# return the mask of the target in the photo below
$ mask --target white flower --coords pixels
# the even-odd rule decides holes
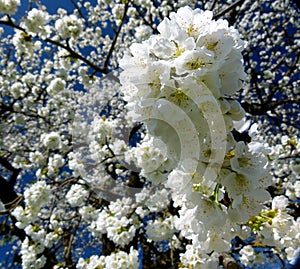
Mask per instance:
[[[281,142],[283,145],[287,145],[288,141],[289,141],[289,137],[287,135],[283,135],[281,138]]]
[[[34,208],[40,208],[46,204],[47,204],[50,198],[50,189],[47,185],[45,181],[38,181],[32,185],[24,191],[24,199],[27,206]]]
[[[246,245],[241,249],[239,253],[241,256],[240,255],[240,260],[244,265],[248,266],[252,264],[252,262],[255,258],[255,252],[252,246],[250,245]]]
[[[291,240],[291,238],[289,238],[292,233],[291,227],[293,226],[294,222],[293,217],[285,212],[280,210],[272,220],[272,226],[274,235],[274,239],[279,241],[284,244],[282,245],[287,245],[287,242]],[[286,242],[284,241],[285,239],[286,241]],[[299,230],[298,233],[299,235]],[[292,238],[295,239],[297,238]]]
[[[300,177],[300,163],[292,163],[291,166],[292,171],[296,174],[297,177]],[[298,197],[299,197],[299,195],[295,195]]]
[[[203,222],[198,220],[197,207],[191,208],[187,208],[185,204],[183,204],[182,208],[179,212],[180,216],[174,219],[175,223],[175,228],[180,231],[181,235],[188,239],[193,239],[195,236],[206,238],[207,231],[203,224]]]
[[[105,268],[105,256],[100,256],[100,257],[96,255],[93,255],[88,258],[89,259],[84,260],[83,258],[79,258],[78,262],[76,266],[77,269],[90,269],[101,268]]]
[[[248,143],[249,150],[250,152],[258,155],[262,154],[266,154],[271,153],[271,150],[265,147],[262,143],[253,141],[253,142]]]
[[[152,31],[151,27],[150,27],[146,25],[142,25],[135,28],[135,38],[136,38],[138,42],[140,42],[148,38],[149,38],[152,33]]]
[[[166,187],[171,189],[172,191],[173,192],[185,194],[186,196],[190,196],[190,195],[192,191],[192,175],[176,169],[171,172],[168,177],[168,181],[166,183]]]
[[[32,40],[28,34],[22,31],[18,30],[16,30],[14,36],[12,40],[13,43],[16,48],[16,53],[14,54],[18,57],[24,56],[28,58],[33,57],[33,54],[35,51],[40,49],[42,44],[39,40],[36,41]],[[25,78],[28,78],[28,76],[25,76]]]
[[[245,112],[244,110],[238,101],[234,100],[229,100],[230,108],[227,114],[235,121],[241,120],[245,116]],[[227,87],[232,89],[232,87],[231,86],[227,86]]]
[[[83,177],[86,177],[87,172],[86,169],[84,162],[83,162],[79,153],[70,152],[68,155],[69,162],[68,163],[69,167],[74,171],[74,175],[77,176],[79,175]]]
[[[82,31],[83,27],[82,22],[83,24],[82,20],[72,14],[73,15],[65,16],[62,19],[58,19],[55,23],[55,27],[61,37],[65,38],[74,37],[78,37]]]
[[[158,190],[153,194],[149,195],[147,201],[146,199],[146,204],[150,211],[153,212],[159,212],[165,209],[168,205],[170,201],[170,196],[169,192],[165,189],[160,189],[162,190]]]
[[[38,165],[43,166],[46,162],[45,156],[39,151],[34,151],[36,152],[30,152],[29,156],[29,160],[33,163],[36,163]]]
[[[167,159],[166,154],[167,156],[167,150],[166,146],[161,140],[156,138],[150,137],[151,138],[147,140],[147,139],[137,146],[134,151],[137,164],[141,169],[142,167],[142,173],[145,174],[152,172],[158,169]]]
[[[263,189],[256,189],[249,193],[241,194],[233,199],[232,206],[228,208],[228,215],[231,221],[234,222],[243,222],[248,221],[250,216],[256,216],[263,208],[263,203],[271,199],[269,192]]]
[[[174,66],[178,75],[182,75],[186,73],[189,73],[193,70],[192,75],[197,77],[198,76],[202,76],[206,74],[209,70],[209,69],[213,68],[215,62],[213,53],[211,51],[204,49],[206,48],[201,48],[201,49],[186,51],[182,53],[179,57],[175,59],[174,64]]]
[[[203,11],[199,9],[192,10],[190,7],[186,6],[179,9],[178,9],[177,13],[171,13],[170,15],[170,19],[178,24],[182,30],[184,30],[188,35],[192,37],[196,40],[201,33],[204,32],[207,27],[208,27],[212,20],[213,14],[211,11]]]
[[[300,181],[296,181],[294,185],[295,192],[295,196],[298,198],[300,198]]]
[[[232,50],[232,51],[226,60],[220,68],[218,72],[219,74],[221,89],[222,94],[225,95],[232,95],[242,87],[242,81],[246,80],[246,75],[243,68],[243,64],[241,52],[237,50]],[[238,119],[239,120],[242,118]]]
[[[222,184],[225,186],[228,193],[230,197],[235,198],[243,194],[252,192],[253,191],[259,187],[259,183],[255,180],[250,179],[244,175],[240,175],[235,173],[231,173],[226,177],[222,180]]]
[[[89,205],[90,206],[84,206],[79,208],[79,213],[82,217],[84,221],[85,220],[89,222],[91,219],[95,219],[96,217],[96,210],[93,206]]]
[[[64,160],[60,154],[54,154],[52,158],[51,156],[49,159],[49,163],[48,164],[49,168],[56,169],[62,167],[64,164]]]
[[[125,197],[121,199],[117,199],[115,202],[111,202],[109,206],[109,209],[112,214],[117,217],[126,216],[132,209],[133,203],[132,199],[128,197]]]
[[[117,252],[105,257],[105,269],[110,269],[114,268],[115,269],[138,269],[139,267],[138,255],[138,251],[134,249],[131,246],[129,254],[123,251],[121,251]]]
[[[60,78],[56,78],[52,80],[51,81],[49,85],[46,90],[50,94],[48,95],[54,96],[60,92],[65,90],[66,86],[66,82]]]
[[[153,220],[148,221],[146,229],[146,233],[149,239],[156,241],[161,241],[171,239],[175,231],[174,226],[174,216],[170,216],[164,219],[157,219],[153,221]]]
[[[24,229],[30,222],[34,220],[33,216],[30,214],[33,213],[28,211],[30,210],[26,210],[26,211],[20,206],[18,206],[12,211],[12,215],[18,220],[16,224],[16,226],[20,229]]]
[[[277,196],[273,198],[272,203],[272,210],[278,209],[283,210],[285,210],[289,202],[288,198],[282,195],[278,196]]]
[[[207,239],[204,244],[203,247],[209,251],[215,250],[213,251],[219,252],[230,251],[230,241],[227,241],[223,236],[221,232],[217,232],[216,230],[212,230],[211,232],[210,230],[207,236]]]
[[[258,180],[264,178],[268,178],[268,172],[265,168],[266,164],[267,164],[267,160],[265,157],[257,155],[252,154],[249,150],[247,146],[244,142],[241,141],[236,144],[234,157],[230,159],[230,163],[233,170],[240,174],[244,175],[247,178],[254,181],[257,181],[257,184],[259,184]]]
[[[91,124],[89,136],[90,141],[94,140],[98,143],[104,144],[105,143],[105,139],[109,138],[112,134],[113,131],[117,126],[116,122],[112,121],[112,120],[100,117],[95,117],[92,123]]]
[[[17,11],[17,9],[20,4],[20,0],[0,0],[0,14],[7,14],[12,15],[16,13]]]
[[[135,235],[136,231],[136,228],[129,222],[131,222],[128,218],[124,217],[122,217],[119,219],[115,217],[109,217],[106,219],[106,223],[107,237],[110,239],[115,243],[122,246],[127,244],[132,240]]]
[[[225,231],[226,230],[226,226],[224,221],[222,227],[220,227],[220,219],[226,220],[226,216],[225,213],[222,208],[218,206],[215,202],[201,194],[202,193],[193,192],[187,203],[189,208],[190,206],[191,208],[195,206],[197,209],[196,208],[197,219],[201,220],[206,228],[206,230],[209,230],[213,232],[213,233],[217,233],[221,234],[224,228]]]
[[[176,21],[165,18],[157,27],[157,28],[161,35],[163,39],[178,41],[180,43],[185,41],[188,37],[188,35],[184,29],[181,29],[181,28]]]
[[[35,269],[44,268],[46,261],[46,257],[43,255],[38,255],[43,252],[44,248],[45,247],[39,244],[40,243],[34,244],[33,244],[29,241],[28,237],[26,237],[21,246],[21,251],[20,251],[22,258],[22,268],[26,269],[37,268]]]
[[[186,267],[183,268],[211,269],[218,268],[218,260],[217,255],[213,254],[209,256],[201,246],[194,244],[192,245],[188,245],[187,244],[185,253],[181,253],[180,256],[181,263]]]
[[[49,16],[47,12],[33,8],[33,9],[29,11],[27,16],[24,21],[25,27],[28,33],[33,34],[39,34],[44,37],[46,37],[49,30],[44,26],[48,23],[49,19]]]
[[[24,90],[23,85],[21,82],[16,82],[12,84],[11,89],[13,95],[16,99],[20,97]]]
[[[291,265],[293,265],[297,263],[298,265],[297,261],[299,261],[300,252],[300,248],[298,245],[297,248],[292,248],[290,247],[285,250],[286,253],[288,253],[288,257],[287,257],[290,262]]]
[[[235,42],[232,35],[231,35],[229,30],[227,21],[223,20],[217,20],[219,21],[214,21],[209,24],[207,28],[207,33],[201,33],[197,41],[197,45],[201,47],[201,46],[205,46],[207,49],[212,51],[215,55],[216,59],[221,60],[225,59],[226,56],[230,53],[233,48],[235,44]]]
[[[76,185],[72,185],[69,191],[67,192],[66,197],[67,200],[70,205],[74,207],[79,207],[83,205],[87,198],[89,194],[88,190],[85,189],[84,186],[83,186],[79,184],[74,184]]]
[[[61,148],[61,139],[60,135],[56,132],[52,132],[48,134],[43,134],[41,137],[42,142],[44,145],[46,147],[50,149],[57,149]]]
[[[104,210],[103,210],[99,212],[97,217],[96,220],[91,223],[91,226],[94,234],[97,235],[97,234],[101,235],[107,233],[107,229],[108,225],[114,224],[113,223],[114,218],[111,216],[109,216],[108,212]]]

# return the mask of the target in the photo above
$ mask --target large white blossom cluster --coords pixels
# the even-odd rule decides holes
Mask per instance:
[[[157,139],[161,139],[167,146],[169,156],[177,156],[177,164],[173,165],[173,170],[165,179],[165,186],[171,189],[174,206],[182,206],[177,224],[182,233],[196,244],[202,245],[202,250],[208,252],[229,249],[231,239],[234,234],[239,235],[237,224],[245,223],[252,216],[258,214],[263,207],[263,203],[271,198],[266,189],[272,182],[267,170],[267,159],[261,152],[262,145],[234,141],[230,132],[233,128],[233,122],[243,118],[244,112],[238,102],[232,99],[234,93],[240,89],[242,81],[245,77],[241,52],[246,44],[240,38],[238,32],[224,20],[212,20],[212,12],[184,7],[173,13],[158,26],[159,35],[154,35],[142,43],[135,43],[130,48],[130,52],[121,60],[121,66],[124,70],[121,74],[124,96],[132,113],[133,119],[143,121],[146,125],[149,132]],[[185,135],[189,135],[191,147],[185,142]],[[145,156],[151,160],[151,156],[148,152]],[[228,201],[224,204],[225,194]],[[224,221],[220,228],[220,219]],[[186,217],[188,211],[193,213]],[[190,125],[183,123],[189,121]],[[149,166],[145,164],[143,169]]]

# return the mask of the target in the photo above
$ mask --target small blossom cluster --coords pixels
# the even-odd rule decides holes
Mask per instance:
[[[29,11],[24,23],[25,28],[29,34],[34,35],[38,34],[41,38],[42,37],[46,38],[47,36],[50,32],[50,26],[45,25],[49,22],[50,18],[49,14],[45,11],[40,10],[35,8],[33,8],[33,9]]]
[[[283,135],[282,137],[278,136],[274,138],[273,145],[270,145],[271,152],[269,155],[271,162],[272,170],[274,175],[273,179],[274,183],[279,184],[284,191],[286,196],[290,198],[291,200],[295,200],[300,197],[300,160],[299,156],[300,148],[300,139],[295,135],[291,136]]]
[[[25,227],[31,222],[36,220],[40,211],[40,209],[48,203],[50,198],[50,189],[48,185],[47,185],[45,181],[38,181],[29,188],[26,189],[24,193],[25,209],[24,208],[20,206],[16,207],[12,213],[12,214],[17,220],[17,221],[16,225],[21,229]]]
[[[266,260],[266,259],[265,255],[261,252],[257,253],[254,248],[250,245],[245,245],[240,251],[240,261],[246,266],[250,266],[254,264],[263,264]]]
[[[138,255],[138,251],[130,247],[130,251],[131,252],[127,253],[123,251],[119,251],[108,256],[104,256],[102,255],[100,256],[94,255],[85,260],[82,258],[80,258],[76,266],[77,269],[93,269],[98,268],[109,269],[113,268],[118,269],[138,269],[139,267]]]
[[[17,9],[20,4],[20,0],[0,0],[0,14],[7,14],[12,15],[16,13],[17,11]]]
[[[188,245],[186,246],[186,250],[184,253],[180,254],[181,265],[179,268],[187,269],[190,268],[198,268],[209,269],[218,268],[218,264],[215,257],[214,253],[210,256],[205,253],[201,247],[192,245]]]
[[[58,229],[52,231],[48,230],[37,224],[33,223],[38,222],[39,218],[42,214],[41,210],[45,205],[49,203],[51,196],[50,188],[45,181],[38,181],[24,191],[24,198],[25,208],[18,206],[12,211],[12,215],[17,219],[16,226],[20,229],[24,229],[27,236],[21,245],[22,268],[43,268],[46,262],[46,258],[43,254],[44,249],[52,247],[60,237],[62,230]]]
[[[153,220],[148,221],[146,229],[146,233],[149,239],[154,241],[158,241],[169,240],[171,239],[175,231],[174,222],[174,216],[169,216],[169,217],[162,219],[157,219],[153,221]]]
[[[60,78],[58,77],[54,79],[50,81],[50,83],[46,90],[50,96],[54,96],[60,92],[64,91],[66,87],[66,82]]]
[[[69,15],[64,14],[64,16],[60,19],[58,19],[55,23],[55,28],[60,36],[64,38],[75,38],[79,37],[80,33],[82,32],[83,26],[83,22],[80,18],[79,20],[75,15]]]
[[[22,268],[30,269],[31,268],[35,268],[40,269],[38,268],[43,268],[46,263],[46,257],[40,254],[44,251],[44,246],[39,244],[32,244],[32,242],[30,242],[29,238],[25,238],[24,242],[23,242],[21,247],[22,263]]]
[[[128,163],[134,163],[137,167],[141,169],[141,175],[145,176],[146,178],[154,184],[158,184],[165,180],[165,175],[164,171],[166,171],[170,165],[170,158],[167,157],[167,148],[163,141],[159,139],[149,136],[145,136],[143,140],[135,147],[130,149],[127,153],[125,157]]]
[[[116,244],[120,246],[124,246],[131,242],[135,235],[139,222],[134,222],[134,219],[128,218],[127,214],[131,211],[130,203],[132,202],[130,198],[124,198],[121,200],[117,200],[111,203],[107,211],[104,209],[98,213],[96,220],[91,223],[90,227],[95,236],[102,236],[103,234],[107,234],[107,237],[111,240]]]
[[[61,148],[61,139],[60,135],[56,132],[51,132],[47,134],[43,134],[41,137],[42,142],[45,147],[49,149],[53,150]]]
[[[289,203],[288,198],[283,195],[274,197],[272,204],[272,208],[268,211],[266,210],[262,211],[260,215],[256,217],[251,217],[251,227],[260,237],[261,242],[266,245],[272,246],[277,249],[282,249],[282,258],[285,259],[292,260],[296,254],[297,248],[299,247],[298,243],[300,239],[300,218],[295,218],[288,213],[287,207]]]
[[[33,57],[34,53],[39,50],[41,49],[42,44],[39,40],[35,41],[32,40],[29,34],[20,30],[16,30],[16,32],[12,40],[13,44],[14,45],[16,49],[15,53],[16,57],[19,57],[24,56],[28,58]]]
[[[66,199],[71,206],[76,207],[80,207],[84,205],[84,203],[87,199],[89,194],[88,190],[85,189],[84,186],[83,186],[79,184],[73,184],[70,189],[67,193],[66,195]]]
[[[147,208],[146,210],[152,212],[158,212],[162,211],[166,209],[170,201],[170,194],[168,190],[164,188],[162,189],[151,189],[151,191],[147,188],[143,188],[140,192],[135,195],[136,201],[139,204]]]

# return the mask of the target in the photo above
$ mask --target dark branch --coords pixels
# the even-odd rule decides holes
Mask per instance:
[[[105,60],[103,67],[102,72],[106,74],[108,73],[107,70],[107,66],[108,68],[109,61],[113,52],[118,38],[125,20],[126,18],[127,13],[129,5],[129,1],[127,1],[125,5],[123,14],[120,26],[118,28],[111,45],[108,53]]]
[[[104,68],[101,68],[90,61],[84,57],[80,54],[74,51],[70,46],[66,45],[63,44],[57,41],[53,40],[49,38],[43,39],[37,36],[37,38],[41,40],[59,47],[64,49],[70,53],[70,55],[69,56],[82,61],[85,63],[97,72],[107,75],[110,72],[107,70],[107,66],[105,66],[105,63],[109,61],[108,60],[112,53],[112,50],[107,56],[104,64]],[[10,26],[26,33],[25,29],[17,25],[11,20],[0,20],[0,24]],[[117,82],[120,80],[112,75],[109,76]],[[113,51],[113,49],[115,44],[111,46]],[[115,42],[116,44],[116,39]]]
[[[213,19],[218,19],[222,17],[226,14],[232,10],[237,6],[243,3],[246,0],[239,0],[233,3],[227,8],[220,12],[214,16],[213,15]]]

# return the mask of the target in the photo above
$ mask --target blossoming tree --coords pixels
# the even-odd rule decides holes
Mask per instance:
[[[0,193],[1,237],[7,253],[1,264],[5,267],[40,268],[211,268],[239,268],[271,264],[281,268],[296,255],[300,236],[299,201],[300,196],[299,119],[299,31],[299,11],[292,1],[212,1],[70,1],[72,12],[59,8],[54,15],[38,1],[29,1],[28,7],[16,0],[0,0],[1,67],[0,71],[1,109]]]

